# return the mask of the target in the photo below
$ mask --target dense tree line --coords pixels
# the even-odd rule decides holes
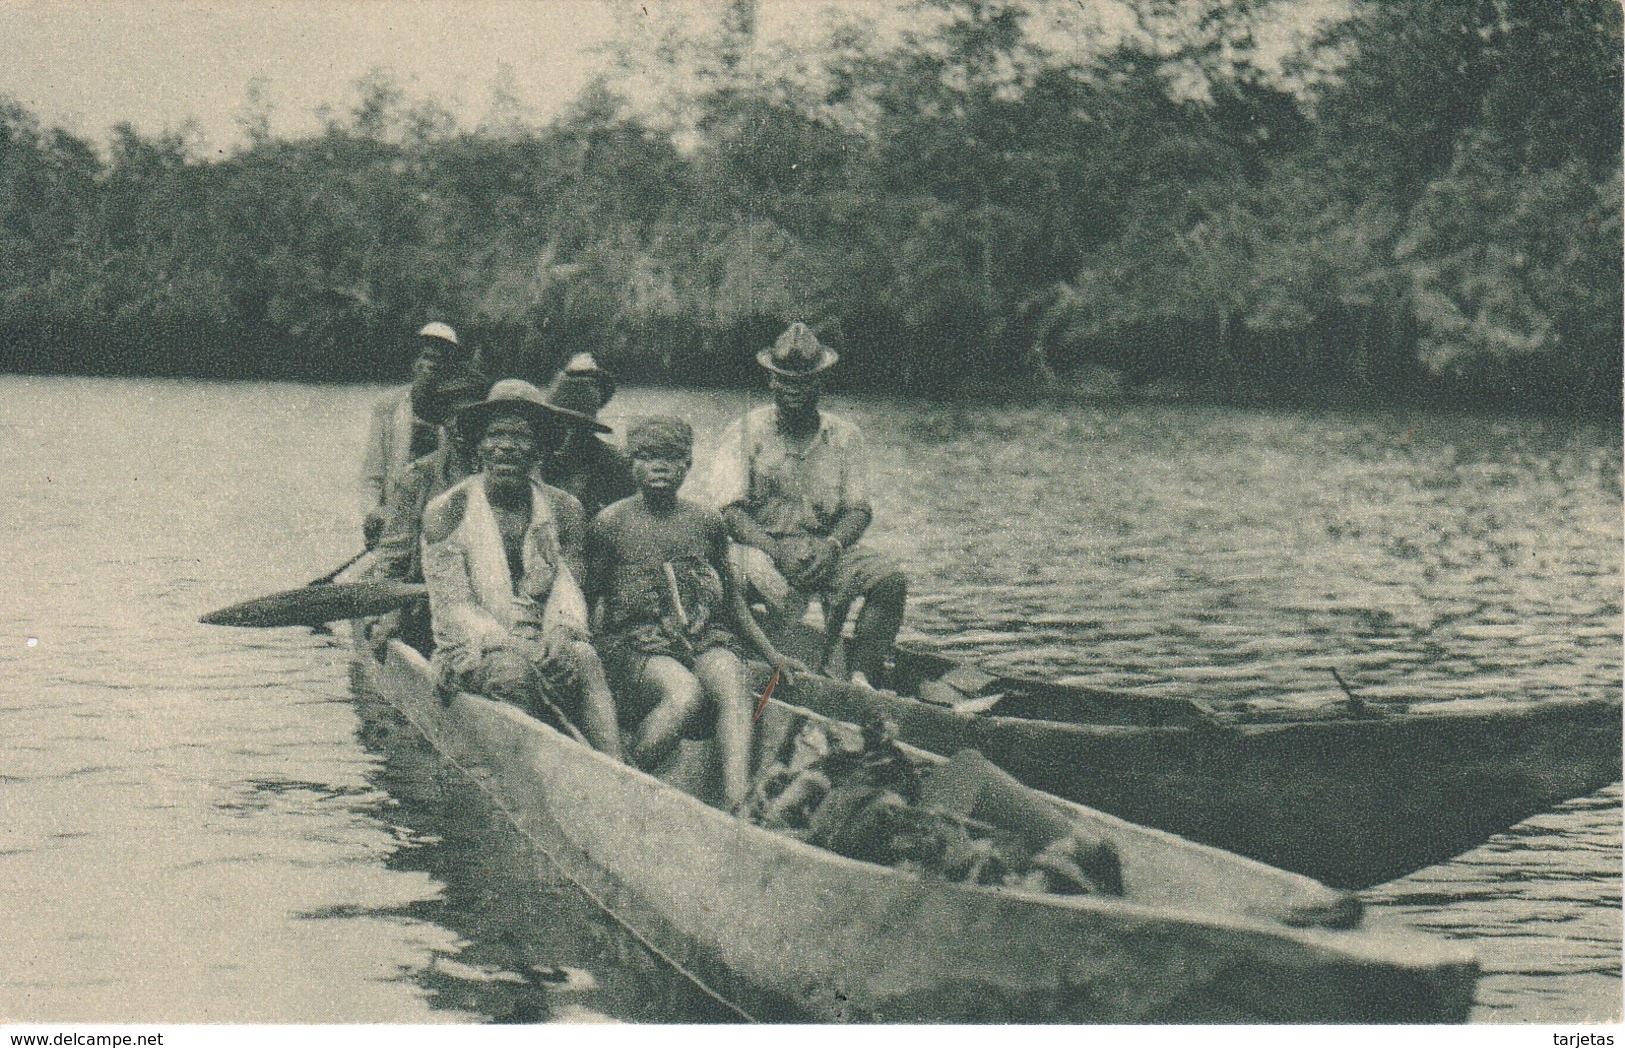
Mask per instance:
[[[1220,397],[1303,400],[1446,396],[1536,407],[1619,404],[1621,361],[1621,12],[1614,0],[1359,0],[1285,55],[1267,53],[1265,28],[1301,5],[1295,0],[1132,0],[1127,28],[1072,27],[1044,0],[924,0],[900,37],[871,33],[856,19],[793,51],[759,41],[753,2],[736,0],[717,27],[632,53],[546,127],[511,120],[463,130],[434,103],[412,101],[384,74],[362,81],[355,104],[310,139],[276,139],[252,86],[239,151],[203,162],[179,134],[149,137],[119,126],[106,153],[9,105],[0,114],[0,369],[352,380],[398,375],[406,332],[430,317],[453,321],[508,371],[541,375],[568,352],[589,347],[629,376],[685,382],[744,381],[751,355],[789,319],[807,319],[847,356],[846,382],[926,393],[995,387],[1064,390],[1082,373],[1119,375],[1124,388],[1177,388]],[[629,102],[638,78],[658,84],[659,107]]]

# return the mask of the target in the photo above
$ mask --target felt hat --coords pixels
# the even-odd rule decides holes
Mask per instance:
[[[433,391],[450,415],[455,415],[466,408],[482,402],[488,396],[492,383],[483,373],[471,368],[460,368],[438,382]]]
[[[610,429],[588,416],[549,404],[534,384],[518,379],[503,379],[494,384],[483,401],[463,408],[456,414],[456,423],[467,440],[478,440],[481,433],[494,417],[503,414],[518,414],[540,430],[561,424],[585,426],[597,432],[609,433]]]
[[[589,352],[574,354],[551,382],[546,393],[546,400],[555,406],[594,416],[613,396],[617,388],[613,374],[600,366]]]
[[[807,377],[820,373],[834,365],[840,359],[835,351],[823,345],[804,323],[795,322],[778,338],[772,347],[757,353],[757,360],[760,365],[775,374],[788,377]]]

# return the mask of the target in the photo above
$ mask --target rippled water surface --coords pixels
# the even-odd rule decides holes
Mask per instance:
[[[303,630],[237,631],[195,625],[200,611],[318,576],[358,549],[351,479],[373,390],[0,377],[0,464],[12,487],[0,523],[0,925],[0,1021],[349,1021],[722,1020],[727,1014],[623,933],[570,887],[538,872],[528,848],[458,775],[406,741],[386,711],[351,696],[344,648]],[[863,424],[873,446],[876,519],[870,542],[902,560],[915,582],[910,625],[952,652],[1021,672],[1143,690],[1312,704],[1337,698],[1330,665],[1373,699],[1617,694],[1620,685],[1621,455],[1611,426],[1416,414],[1320,415],[1157,407],[971,410],[863,401],[838,404]],[[1620,790],[1616,786],[1520,825],[1460,858],[1369,892],[1374,917],[1473,945],[1486,969],[1475,1020],[1556,1022],[1617,1019],[1620,1008]],[[608,415],[676,408],[694,421],[704,444],[747,398],[627,390]]]

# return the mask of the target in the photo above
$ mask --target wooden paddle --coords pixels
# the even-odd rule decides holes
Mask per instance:
[[[376,580],[352,583],[322,583],[256,598],[207,613],[199,619],[201,623],[253,628],[269,628],[291,626],[311,627],[334,621],[383,614],[404,606],[426,595],[426,585],[389,580]]]
[[[325,585],[331,583],[342,573],[368,555],[371,550],[363,549],[360,553],[356,554],[328,573],[306,583],[306,587]]]

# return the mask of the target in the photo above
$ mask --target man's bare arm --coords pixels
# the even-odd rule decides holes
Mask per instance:
[[[844,508],[842,512],[830,530],[829,537],[835,540],[843,549],[849,548],[862,538],[873,519],[872,507],[867,500],[862,500]]]
[[[612,544],[608,536],[608,526],[601,514],[588,525],[583,546],[584,558],[584,573],[580,581],[588,612],[589,627],[596,629],[599,624],[601,608],[600,604],[606,593],[606,583],[612,569]]]
[[[584,578],[587,566],[585,562],[584,545],[588,522],[583,508],[578,500],[560,489],[549,487],[546,490],[554,506],[557,531],[563,558],[575,578],[585,589]]]
[[[872,512],[867,502],[859,502],[845,509],[825,537],[827,545],[815,551],[802,565],[790,565],[791,571],[786,573],[787,581],[802,590],[813,590],[824,584],[831,571],[835,568],[840,552],[856,543],[865,531],[872,519]]]
[[[741,503],[734,503],[722,508],[721,514],[729,532],[735,541],[761,549],[777,562],[780,553],[778,541],[752,518]]]

